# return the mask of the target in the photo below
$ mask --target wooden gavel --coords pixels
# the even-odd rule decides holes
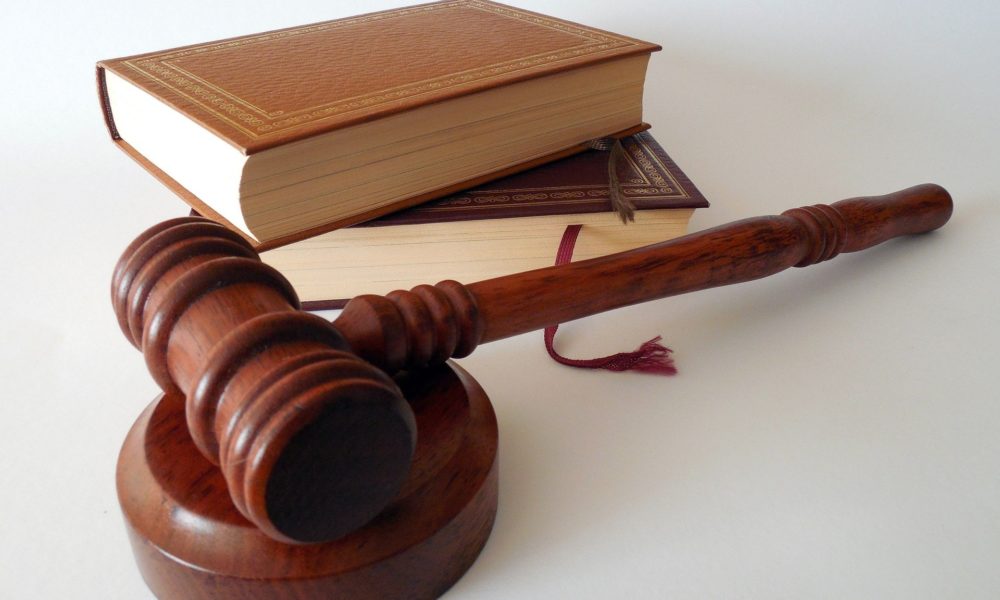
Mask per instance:
[[[335,539],[362,526],[389,505],[406,479],[416,439],[413,413],[389,374],[466,356],[481,344],[639,302],[765,277],[793,266],[802,267],[828,260],[840,253],[863,250],[897,236],[931,231],[946,223],[952,212],[951,198],[943,188],[928,183],[881,197],[861,198],[789,210],[781,215],[746,219],[669,241],[604,257],[507,276],[468,285],[447,281],[381,296],[365,295],[354,298],[333,323],[300,310],[297,295],[281,274],[263,263],[243,237],[198,216],[174,219],[149,228],[126,249],[113,274],[112,301],[123,333],[143,352],[152,375],[164,391],[184,393],[189,434],[205,457],[222,469],[235,507],[267,535],[284,542],[310,543]]]

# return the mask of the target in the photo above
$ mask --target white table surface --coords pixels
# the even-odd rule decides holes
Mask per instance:
[[[624,350],[660,332],[675,351],[681,374],[675,378],[576,371],[550,362],[537,332],[482,347],[463,363],[493,396],[501,431],[501,505],[493,536],[477,562],[448,598],[1000,598],[1000,316],[1000,222],[1000,4],[992,0],[955,2],[637,1],[550,2],[519,0],[518,5],[661,43],[649,70],[645,107],[655,135],[714,204],[691,223],[694,230],[796,206],[891,191],[928,180],[946,186],[956,199],[956,214],[944,230],[748,284],[649,303],[565,326],[558,341],[565,354],[582,357]],[[0,21],[4,144],[0,145],[0,255],[3,259],[0,435],[0,598],[150,598],[131,558],[114,491],[114,464],[124,433],[156,391],[139,355],[118,332],[108,299],[109,274],[122,248],[146,226],[183,212],[181,203],[107,141],[92,80],[95,60],[398,6],[400,1],[243,3],[172,2],[16,3]]]

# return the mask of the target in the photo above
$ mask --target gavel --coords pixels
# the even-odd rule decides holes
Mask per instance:
[[[280,273],[261,262],[251,245],[239,235],[200,216],[172,219],[148,229],[130,244],[116,266],[112,282],[112,302],[123,333],[143,354],[153,378],[170,397],[185,398],[186,421],[192,440],[208,460],[221,468],[235,507],[269,537],[288,543],[313,543],[337,539],[363,526],[389,505],[407,477],[417,435],[413,413],[390,375],[402,370],[413,371],[471,353],[478,345],[640,302],[762,278],[794,266],[803,267],[871,247],[898,236],[932,231],[946,223],[952,212],[952,199],[942,187],[928,183],[880,197],[865,197],[788,210],[780,215],[750,218],[653,245],[603,257],[506,276],[466,285],[451,280],[379,296],[363,295],[352,299],[333,323],[300,310],[296,293]]]

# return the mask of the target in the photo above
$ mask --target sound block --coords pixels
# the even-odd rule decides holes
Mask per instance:
[[[185,422],[183,397],[163,394],[140,415],[124,442],[117,468],[118,493],[134,554],[144,580],[158,598],[182,600],[436,598],[446,591],[470,568],[487,541],[494,522],[498,500],[497,425],[492,406],[480,386],[462,368],[450,363],[418,373],[404,374],[396,379],[416,415],[418,438],[412,467],[400,495],[386,510],[366,526],[336,541],[309,545],[284,544],[265,536],[234,508],[222,473],[199,453],[191,439]]]

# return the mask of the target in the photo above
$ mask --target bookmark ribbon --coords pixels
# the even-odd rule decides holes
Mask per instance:
[[[594,139],[589,144],[592,149],[609,152],[607,167],[610,200],[612,208],[618,215],[624,225],[635,221],[635,205],[623,194],[618,171],[618,163],[624,156],[625,152],[621,139],[612,137]]]
[[[562,356],[554,349],[554,339],[559,325],[544,328],[544,340],[546,349],[551,358],[561,364],[577,368],[592,369],[603,369],[620,372],[625,371],[638,371],[667,376],[676,374],[677,370],[671,356],[672,350],[662,345],[660,336],[650,339],[632,352],[624,352],[593,359],[573,359]],[[571,262],[573,253],[582,225],[575,224],[567,226],[559,245],[555,265],[559,265]]]

